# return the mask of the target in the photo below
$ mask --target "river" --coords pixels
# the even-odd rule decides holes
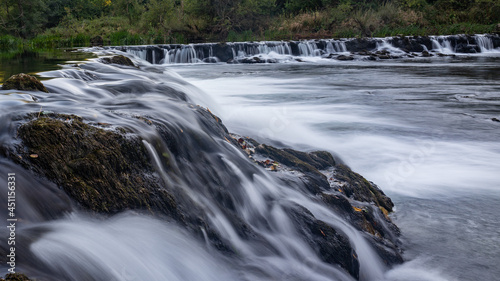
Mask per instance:
[[[261,256],[261,241],[248,242],[240,240],[212,202],[195,193],[196,187],[186,184],[197,172],[186,170],[186,183],[179,184],[205,206],[212,222],[243,258],[236,260],[215,251],[181,227],[138,213],[129,211],[110,217],[92,215],[78,209],[65,213],[71,207],[49,181],[37,178],[10,162],[0,159],[1,173],[13,171],[25,179],[20,196],[26,223],[19,231],[29,249],[21,249],[30,260],[21,264],[21,269],[44,280],[313,280],[352,280],[343,271],[320,262],[289,230],[285,213],[280,209],[289,201],[306,206],[315,216],[348,232],[358,252],[367,253],[361,258],[361,280],[419,281],[494,280],[500,275],[500,221],[496,215],[496,206],[500,199],[500,147],[498,143],[500,120],[500,52],[493,50],[479,54],[458,54],[454,57],[424,57],[369,61],[357,57],[349,62],[327,59],[304,47],[307,56],[291,59],[289,54],[280,54],[267,50],[266,59],[271,58],[279,63],[251,64],[203,63],[151,64],[136,50],[134,60],[141,65],[141,70],[116,68],[91,61],[85,66],[65,65],[62,69],[39,73],[50,91],[58,94],[50,96],[3,93],[0,106],[4,109],[1,143],[14,142],[7,134],[17,120],[11,118],[20,112],[52,111],[77,114],[92,120],[130,126],[148,140],[154,140],[154,132],[126,118],[126,114],[149,114],[167,124],[173,122],[196,130],[191,111],[178,106],[161,92],[164,85],[183,91],[195,103],[207,107],[222,120],[230,131],[279,147],[289,147],[305,151],[326,150],[369,180],[375,182],[395,203],[395,212],[390,216],[401,229],[405,263],[389,269],[380,265],[357,232],[305,195],[287,189],[265,173],[257,172],[254,180],[248,180],[241,171],[249,169],[225,148],[220,148],[230,169],[241,180],[243,199],[241,210],[243,217],[281,254]],[[267,197],[280,198],[270,213],[263,212]],[[119,52],[114,50],[90,49],[100,55]],[[28,192],[34,185],[49,191]],[[262,220],[273,227],[261,227]],[[43,203],[36,203],[35,197],[43,198]]]
[[[386,191],[396,204],[395,221],[402,229],[407,258],[412,261],[393,272],[402,280],[494,280],[500,273],[497,266],[500,254],[500,223],[496,215],[495,206],[500,198],[498,183],[500,176],[500,146],[498,142],[500,123],[491,120],[500,117],[500,55],[455,58],[368,62],[344,62],[318,61],[307,63],[260,65],[186,65],[173,67],[177,72],[211,96],[219,107],[221,117],[230,129],[244,135],[257,136],[268,141],[274,140],[288,146],[304,149],[322,148],[334,152],[350,166]]]

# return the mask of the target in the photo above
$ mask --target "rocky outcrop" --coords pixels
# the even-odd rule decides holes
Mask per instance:
[[[193,199],[188,193],[195,193],[212,203],[233,228],[240,239],[261,245],[269,251],[273,247],[242,217],[239,206],[247,204],[248,198],[246,191],[242,187],[242,174],[251,178],[265,169],[278,176],[278,180],[303,192],[318,202],[333,210],[356,228],[362,231],[385,262],[390,265],[402,262],[398,245],[398,229],[387,216],[393,206],[391,200],[375,185],[336,161],[330,153],[325,151],[303,152],[288,148],[279,148],[259,143],[252,139],[229,134],[221,120],[207,109],[192,105],[186,107],[196,115],[197,130],[172,122],[164,122],[148,116],[130,116],[134,122],[142,122],[147,129],[157,133],[157,138],[145,140],[141,135],[126,128],[105,123],[92,123],[77,116],[52,113],[34,113],[21,118],[17,131],[18,142],[10,147],[2,147],[2,155],[31,171],[54,182],[82,208],[98,213],[111,214],[130,209],[146,212],[175,221],[228,256],[239,256],[213,225],[206,208],[198,201]],[[288,203],[283,208],[302,240],[309,245],[324,262],[339,266],[356,279],[360,278],[358,255],[343,231],[317,218],[305,207]],[[223,160],[220,142],[225,144],[221,147],[232,146],[231,150],[235,155],[225,152]],[[255,217],[259,225],[268,223],[265,218]],[[238,169],[237,174],[227,163],[228,158]],[[287,172],[293,172],[294,178],[287,177]]]
[[[357,228],[367,234],[371,239],[374,247],[387,265],[403,262],[399,248],[399,229],[391,220],[388,215],[393,209],[394,205],[390,198],[383,193],[375,184],[368,181],[345,165],[336,162],[331,154],[325,151],[302,152],[287,148],[281,149],[259,143],[250,138],[233,135],[242,149],[254,159],[257,164],[273,172],[288,171],[297,171],[301,173],[300,178],[306,183],[307,191],[321,198],[331,208],[337,213],[341,214]],[[348,261],[344,259],[344,268],[351,270],[356,267],[357,260]],[[336,251],[345,253],[349,249],[343,248],[342,250],[336,249]],[[307,213],[300,216],[295,215],[294,218],[307,216]],[[315,223],[309,222],[309,226]],[[309,233],[306,237],[311,237]]]
[[[101,59],[102,62],[108,64],[116,64],[126,66],[138,67],[131,61],[131,59],[122,55],[118,55],[116,56],[110,57],[106,57]]]
[[[68,115],[51,114],[38,118],[34,118],[20,127],[17,133],[24,146],[18,148],[18,161],[24,166],[36,172],[45,176],[59,185],[75,200],[84,207],[93,211],[114,213],[122,210],[140,208],[164,212],[175,218],[179,216],[175,201],[170,195],[160,188],[158,181],[152,176],[153,168],[145,147],[141,140],[134,136],[127,136],[126,129],[107,130],[84,123],[80,117]]]
[[[11,76],[8,80],[6,80],[2,86],[2,90],[10,90],[12,89],[26,91],[40,91],[48,93],[48,91],[45,87],[36,77],[22,73]]]

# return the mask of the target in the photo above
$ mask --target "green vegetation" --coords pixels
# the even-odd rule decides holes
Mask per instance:
[[[305,0],[40,0],[0,0],[0,49],[4,50],[24,48],[35,49],[40,48],[49,49],[58,47],[89,46],[93,37],[101,36],[105,45],[157,44],[217,41],[268,40],[337,37],[408,35],[472,33],[483,33],[495,31],[500,20],[500,1],[493,0]]]

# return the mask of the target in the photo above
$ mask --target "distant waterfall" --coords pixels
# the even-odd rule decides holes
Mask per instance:
[[[419,36],[374,38],[332,39],[289,41],[236,42],[224,43],[213,43],[191,44],[186,45],[178,44],[150,46],[132,46],[112,47],[132,54],[153,64],[200,63],[229,62],[236,63],[243,62],[247,59],[253,59],[257,57],[259,62],[268,62],[270,57],[275,62],[282,60],[289,60],[293,57],[319,57],[350,52],[354,53],[362,51],[383,51],[402,56],[406,53],[427,51],[442,54],[500,52],[500,36],[487,34],[483,35]]]

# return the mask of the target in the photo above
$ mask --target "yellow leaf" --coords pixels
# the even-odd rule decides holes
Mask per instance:
[[[357,212],[362,212],[362,209],[358,208],[353,206],[353,209]]]

